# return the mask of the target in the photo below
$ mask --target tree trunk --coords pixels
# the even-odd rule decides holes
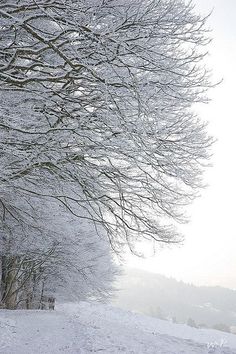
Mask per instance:
[[[17,257],[15,256],[2,256],[1,259],[1,302],[4,307],[8,309],[14,309],[16,308],[17,300]]]

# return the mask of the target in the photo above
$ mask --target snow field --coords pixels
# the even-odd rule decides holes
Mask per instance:
[[[100,304],[82,302],[78,304],[59,304],[56,311],[0,311],[0,354],[55,354],[59,353],[78,354],[96,353],[113,354],[119,353],[136,354],[206,354],[210,353],[219,354],[236,354],[236,336],[214,330],[196,329],[183,325],[175,324],[157,319],[125,311],[111,306]]]

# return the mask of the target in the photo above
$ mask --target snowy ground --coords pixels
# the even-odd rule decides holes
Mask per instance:
[[[114,307],[97,304],[81,303],[77,305],[71,304],[60,305],[56,311],[0,311],[0,353],[9,354],[46,354],[67,353],[71,354],[100,353],[166,354],[191,354],[195,353],[236,354],[236,336],[213,330],[202,330],[194,329],[185,325],[179,325],[141,315],[131,313]]]

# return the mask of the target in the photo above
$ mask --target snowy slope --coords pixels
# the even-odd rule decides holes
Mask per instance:
[[[94,352],[102,353],[165,354],[195,353],[236,354],[236,336],[213,330],[199,330],[183,325],[174,324],[145,316],[131,313],[111,306],[85,303],[76,304],[68,304],[60,305],[56,311],[0,311],[0,353],[9,354],[54,354],[59,353],[82,354]]]

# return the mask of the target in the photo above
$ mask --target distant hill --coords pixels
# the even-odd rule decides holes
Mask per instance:
[[[165,276],[129,268],[118,280],[116,286],[119,289],[113,302],[116,306],[155,317],[172,319],[179,323],[187,323],[190,318],[198,325],[210,327],[214,327],[215,325],[224,324],[228,326],[236,326],[236,291],[220,287],[211,287],[190,285]]]

